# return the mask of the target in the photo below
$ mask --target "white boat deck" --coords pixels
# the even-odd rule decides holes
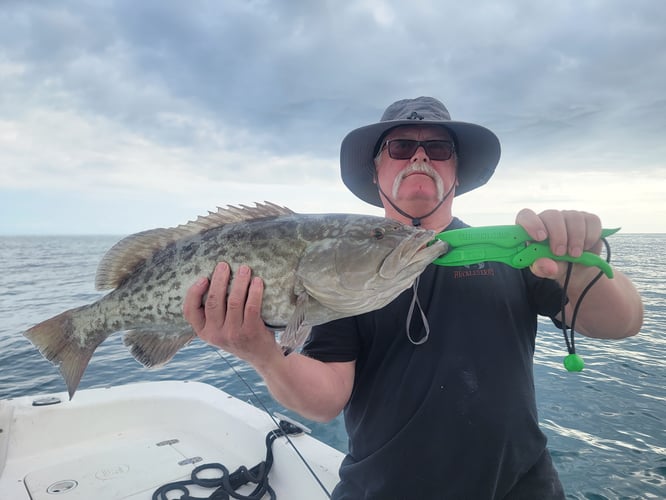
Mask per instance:
[[[266,458],[265,436],[275,425],[266,413],[206,384],[194,382],[151,382],[101,389],[81,390],[70,402],[66,393],[0,400],[0,500],[63,500],[150,499],[157,488],[169,482],[188,479],[192,470],[199,465],[215,462],[223,464],[232,472],[241,465],[250,468]],[[273,443],[274,463],[269,478],[278,499],[311,500],[328,497],[285,438],[281,437]],[[343,457],[342,453],[306,435],[290,437],[330,493],[338,480],[338,467]],[[60,403],[34,407],[33,401],[57,398]],[[213,490],[190,488],[191,494],[207,498]],[[238,491],[247,493],[253,489],[248,486]]]

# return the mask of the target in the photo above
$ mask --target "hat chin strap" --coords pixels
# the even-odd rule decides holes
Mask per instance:
[[[447,199],[453,191],[457,183],[454,181],[451,187],[448,191],[442,198],[436,206],[430,211],[424,215],[418,216],[414,216],[405,212],[394,203],[384,192],[378,182],[376,184],[379,191],[383,196],[396,211],[401,215],[407,218],[411,219],[413,226],[417,227],[421,226],[421,221],[436,212],[440,207]]]

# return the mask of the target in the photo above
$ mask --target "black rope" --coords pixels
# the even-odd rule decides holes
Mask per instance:
[[[248,470],[246,466],[241,466],[232,473],[221,463],[211,463],[200,465],[192,471],[190,480],[176,481],[162,486],[153,493],[152,500],[168,500],[170,493],[178,492],[182,493],[178,500],[228,500],[232,498],[240,500],[259,500],[267,494],[271,500],[276,500],[275,491],[270,486],[268,476],[274,461],[272,449],[273,442],[280,437],[301,433],[302,429],[295,425],[285,421],[279,421],[279,428],[269,432],[265,438],[266,450],[266,459]],[[187,487],[196,486],[210,489],[217,488],[207,497],[193,497]],[[247,495],[241,494],[235,491],[246,484],[256,484],[254,490]],[[200,473],[205,471],[217,471],[219,475],[213,478],[198,477]]]
[[[582,291],[576,302],[572,316],[571,325],[567,327],[565,310],[565,306],[567,302],[567,292],[573,268],[573,263],[569,262],[567,268],[567,272],[563,289],[561,308],[561,315],[562,329],[566,344],[569,354],[576,354],[574,337],[575,331],[575,324],[582,301],[585,296],[596,282],[604,275],[603,271],[599,272]],[[610,263],[611,257],[611,249],[609,244],[605,238],[600,238],[606,249],[606,262]]]
[[[211,345],[211,349],[213,349],[221,359],[225,361],[226,363],[251,393],[273,422],[278,426],[282,424],[281,420],[279,424],[275,417],[270,412],[256,392],[229,360],[224,356],[220,350],[214,349]],[[325,494],[326,494],[327,498],[331,498],[331,494],[306,459],[301,453],[291,439],[288,434],[284,434],[286,440]],[[285,353],[286,356],[289,353]]]

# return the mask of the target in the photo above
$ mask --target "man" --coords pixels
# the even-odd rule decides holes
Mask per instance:
[[[430,265],[411,288],[383,309],[315,327],[302,352],[285,356],[259,316],[264,283],[245,266],[240,267],[227,299],[226,292],[231,270],[224,262],[217,266],[210,283],[204,278],[190,288],[184,303],[184,315],[201,338],[246,360],[262,375],[276,400],[311,420],[328,421],[344,409],[350,449],[340,469],[341,480],[332,496],[337,499],[564,499],[564,494],[546,447],[546,439],[538,426],[532,367],[538,314],[559,319],[566,263],[541,258],[528,271],[490,262],[460,269]],[[341,177],[352,192],[365,201],[384,208],[387,217],[438,231],[466,226],[451,214],[454,197],[485,184],[493,173],[500,156],[499,141],[492,132],[478,125],[452,121],[444,105],[435,99],[422,97],[397,102],[388,107],[380,122],[353,130],[343,141],[341,149]],[[614,279],[601,278],[586,295],[577,317],[577,330],[592,337],[621,338],[637,333],[642,323],[642,303],[631,282],[616,269]],[[548,238],[554,254],[578,256],[584,251],[600,251],[600,218],[584,212],[550,210],[537,214],[528,209],[520,211],[515,219],[537,242]],[[576,265],[567,290],[567,317],[598,269]]]

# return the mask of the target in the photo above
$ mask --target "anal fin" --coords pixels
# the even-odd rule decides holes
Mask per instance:
[[[137,329],[129,331],[123,336],[123,342],[128,348],[132,356],[143,365],[149,368],[160,367],[169,361],[179,350],[193,339],[195,335],[191,328],[171,333],[166,333],[149,329]]]

